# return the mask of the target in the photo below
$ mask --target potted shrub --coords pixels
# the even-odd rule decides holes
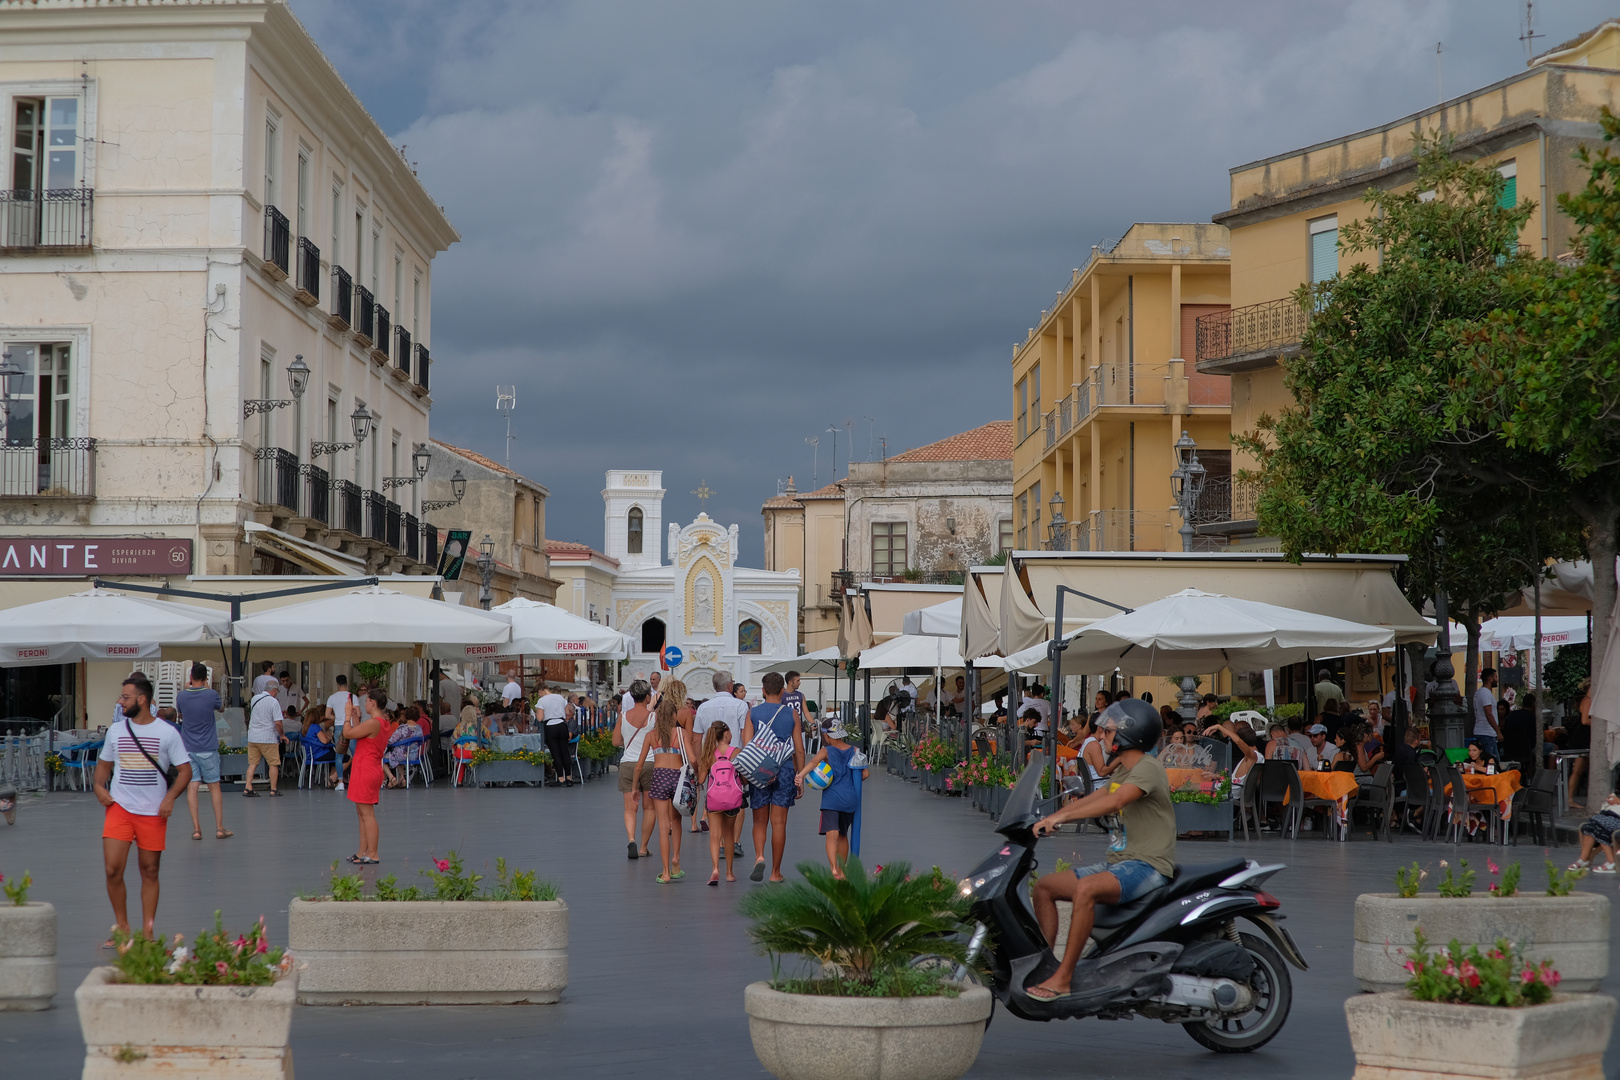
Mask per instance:
[[[966,1073],[977,1057],[992,1004],[991,992],[974,982],[951,982],[948,965],[912,966],[924,956],[960,961],[966,904],[940,870],[913,880],[905,864],[891,864],[868,875],[858,858],[850,858],[840,880],[825,865],[799,864],[804,881],[749,893],[740,905],[756,948],[772,958],[773,978],[746,986],[744,1003],[754,1050],[762,1066],[782,1080],[951,1080]],[[780,960],[786,954],[820,963],[819,970],[806,977],[782,977]]]
[[[993,757],[978,757],[959,766],[954,775],[955,786],[971,791],[974,808],[998,816],[1005,804],[1008,792],[1015,778],[1010,769]]]
[[[1231,801],[1231,778],[1229,773],[1220,771],[1211,779],[1173,791],[1170,796],[1174,806],[1178,833],[1197,832],[1218,832],[1230,835],[1233,823],[1233,813]]]
[[[567,983],[568,908],[553,883],[538,880],[534,871],[509,871],[504,859],[496,859],[496,882],[482,887],[483,875],[467,872],[458,854],[453,850],[421,873],[429,879],[428,887],[400,887],[394,874],[378,879],[373,893],[366,893],[359,876],[333,874],[327,896],[293,899],[289,909],[289,941],[303,965],[297,1000],[302,1004],[505,1004],[557,1002]]]
[[[1475,892],[1475,873],[1463,859],[1456,868],[1441,860],[1437,893],[1420,895],[1420,886],[1430,875],[1416,864],[1397,872],[1396,893],[1360,894],[1355,905],[1353,972],[1363,991],[1386,992],[1402,988],[1408,979],[1401,950],[1412,948],[1419,924],[1435,940],[1453,940],[1488,948],[1499,938],[1515,943],[1533,962],[1548,961],[1560,972],[1563,992],[1594,992],[1609,969],[1610,900],[1601,894],[1573,891],[1584,871],[1560,871],[1547,861],[1547,888],[1537,896],[1520,892],[1520,864],[1499,866],[1487,856],[1486,867],[1493,880],[1484,891]]]
[[[922,778],[925,789],[944,795],[948,790],[946,782],[950,773],[960,764],[958,750],[937,736],[930,734],[919,741],[912,752],[911,759],[922,772]]]
[[[481,747],[475,751],[471,759],[473,783],[477,784],[488,783],[524,783],[543,785],[551,758],[548,751],[520,750],[504,751],[491,747]]]
[[[612,730],[607,727],[581,735],[577,749],[579,756],[586,764],[586,777],[591,778],[605,774],[608,761],[616,748],[612,744]]]
[[[0,1011],[34,1011],[47,1009],[57,989],[56,949],[57,945],[56,909],[49,903],[28,901],[28,892],[33,880],[25,870],[20,878],[0,876],[0,883],[5,899],[0,901]]]
[[[1602,1056],[1608,1044],[1616,1006],[1614,998],[1593,994],[1558,994],[1559,974],[1550,961],[1531,962],[1505,938],[1485,948],[1452,941],[1449,947],[1432,953],[1420,929],[1410,950],[1401,950],[1408,979],[1404,990],[1353,997],[1346,1002],[1346,1014],[1359,1076],[1399,1077],[1460,1076],[1504,1078],[1557,1077],[1561,1080],[1602,1080]]]
[[[247,935],[227,934],[216,911],[214,929],[197,934],[190,949],[178,933],[172,942],[115,934],[117,948],[112,965],[92,969],[74,995],[86,1051],[83,1075],[87,1080],[145,1075],[258,1077],[280,1080],[294,1073],[288,1036],[298,977],[290,954],[267,944],[263,917]]]

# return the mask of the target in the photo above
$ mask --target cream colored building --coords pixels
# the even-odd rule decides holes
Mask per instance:
[[[621,562],[585,544],[570,541],[546,540],[550,576],[558,582],[555,604],[577,616],[609,626],[613,610],[613,586]],[[575,682],[580,685],[613,684],[615,665],[609,661],[582,661],[575,661]],[[595,664],[597,671],[590,670]]]
[[[1117,242],[1093,247],[1090,258],[1012,352],[1015,549],[1180,551],[1182,519],[1171,492],[1171,474],[1178,464],[1174,446],[1185,431],[1193,439],[1209,479],[1199,511],[1216,516],[1207,506],[1230,496],[1230,379],[1188,370],[1193,325],[1199,317],[1226,310],[1229,300],[1228,231],[1220,225],[1137,223]]]
[[[1535,200],[1536,207],[1520,234],[1520,246],[1534,257],[1555,258],[1570,251],[1572,222],[1556,208],[1557,195],[1584,187],[1585,173],[1571,156],[1580,144],[1601,145],[1600,111],[1620,108],[1620,23],[1611,21],[1533,60],[1526,69],[1480,89],[1383,125],[1232,168],[1231,208],[1214,216],[1230,232],[1232,309],[1198,319],[1195,352],[1199,373],[1231,377],[1233,432],[1253,431],[1261,415],[1274,415],[1295,404],[1284,384],[1284,365],[1298,353],[1309,315],[1292,297],[1302,284],[1330,279],[1356,263],[1377,263],[1376,252],[1346,253],[1336,247],[1341,229],[1368,212],[1362,197],[1370,186],[1399,191],[1414,184],[1417,171],[1411,152],[1417,134],[1443,132],[1453,137],[1456,151],[1496,166],[1506,180],[1505,201]],[[1242,539],[1255,533],[1253,501],[1240,487],[1228,522],[1204,527]],[[1239,453],[1233,468],[1254,468],[1254,461]],[[1264,538],[1244,546],[1268,547]]]

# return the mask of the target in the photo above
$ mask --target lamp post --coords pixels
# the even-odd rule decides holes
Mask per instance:
[[[487,532],[479,545],[479,553],[477,561],[481,576],[480,603],[485,610],[492,608],[493,597],[492,589],[495,569],[494,542]]]
[[[1171,476],[1172,492],[1184,522],[1180,530],[1184,552],[1192,552],[1194,531],[1192,518],[1204,488],[1207,470],[1198,460],[1195,442],[1185,430],[1174,446],[1177,456],[1177,465]]]
[[[286,370],[289,384],[291,399],[245,399],[243,403],[243,418],[246,419],[258,413],[267,413],[276,409],[292,405],[303,396],[312,370],[304,363],[302,355],[298,354]]]
[[[412,453],[411,460],[413,471],[411,475],[398,477],[385,477],[383,483],[385,491],[394,488],[414,484],[425,476],[431,463],[431,452],[427,449],[426,444],[419,444]]]
[[[1055,492],[1049,502],[1050,511],[1049,530],[1050,535],[1049,550],[1060,551],[1068,551],[1068,523],[1063,513],[1065,502],[1062,492]]]
[[[461,471],[457,468],[450,481],[453,497],[449,500],[440,500],[424,501],[420,504],[421,512],[425,514],[457,504],[464,498],[467,482]]]
[[[1435,686],[1426,700],[1426,714],[1430,725],[1432,742],[1438,749],[1461,749],[1465,744],[1467,719],[1470,711],[1460,700],[1461,695],[1455,680],[1455,668],[1451,659],[1452,652],[1449,629],[1448,599],[1444,586],[1437,584],[1435,598],[1436,620],[1438,627],[1437,654],[1434,666]],[[1443,532],[1437,532],[1435,543],[1442,573],[1436,576],[1443,580],[1445,542]]]
[[[350,418],[354,442],[328,442],[316,441],[311,443],[311,456],[316,457],[335,454],[344,450],[357,449],[369,436],[372,430],[375,418],[369,412],[364,405],[358,405]]]

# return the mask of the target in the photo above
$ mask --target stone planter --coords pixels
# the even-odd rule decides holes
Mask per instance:
[[[35,1011],[47,1009],[57,989],[57,925],[55,909],[51,904],[38,902],[17,906],[0,898],[0,1011]]]
[[[1174,802],[1174,807],[1178,833],[1195,832],[1216,832],[1231,835],[1233,824],[1233,811],[1231,801],[1227,800],[1217,804],[1186,802]]]
[[[568,909],[565,901],[361,902],[309,901],[294,899],[289,906],[289,947],[303,967],[297,1001],[309,1005],[370,1004],[484,1004],[555,1003],[568,983]]]
[[[954,1080],[972,1067],[980,1048],[993,1002],[988,989],[969,983],[958,997],[886,998],[850,998],[781,993],[764,982],[754,982],[745,988],[745,1005],[755,1055],[763,1066],[780,1080]]]
[[[131,1080],[142,1077],[161,1077],[176,1080],[212,1080],[219,1077],[288,1080],[294,1075],[289,1032],[298,979],[296,971],[267,987],[208,987],[165,985],[126,985],[113,982],[114,967],[95,967],[74,994],[86,1052],[83,1080]]]
[[[543,783],[547,775],[547,767],[535,765],[525,761],[509,760],[487,762],[472,767],[472,776],[474,784],[495,783],[525,783],[538,785]]]
[[[1600,995],[1558,995],[1549,1004],[1517,1008],[1499,1008],[1414,1001],[1404,991],[1349,998],[1345,1007],[1357,1067],[1354,1080],[1434,1080],[1439,1077],[1544,1078],[1550,1080],[1603,1080],[1602,1061],[1616,1009],[1615,999]]]
[[[1443,898],[1432,895],[1404,899],[1394,894],[1361,894],[1355,905],[1354,975],[1364,991],[1380,992],[1404,989],[1407,978],[1402,950],[1412,948],[1416,927],[1421,926],[1432,947],[1447,945],[1452,939],[1487,950],[1501,937],[1524,947],[1526,956],[1534,961],[1551,960],[1562,977],[1560,991],[1579,993],[1596,991],[1609,968],[1610,913],[1608,897],[1594,893],[1579,892],[1563,897],[1528,895],[1499,899],[1477,893],[1469,898]]]
[[[247,757],[245,751],[241,753],[220,754],[219,774],[222,783],[227,782],[240,781],[245,780]]]

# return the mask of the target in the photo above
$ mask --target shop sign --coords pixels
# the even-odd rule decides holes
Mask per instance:
[[[0,537],[0,577],[68,576],[73,577],[117,576],[169,576],[190,574],[192,567],[192,539],[89,536],[82,538],[50,536],[46,537]]]

